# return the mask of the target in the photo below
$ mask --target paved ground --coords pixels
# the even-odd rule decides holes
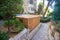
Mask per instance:
[[[0,26],[2,26],[3,25],[3,21],[1,20],[0,22]]]
[[[31,40],[48,40],[48,31],[49,23],[42,23],[42,24],[38,32],[37,33]]]

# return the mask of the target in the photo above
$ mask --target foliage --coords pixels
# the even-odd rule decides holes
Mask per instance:
[[[23,10],[22,9],[23,0],[0,0],[0,14],[4,15],[2,17],[5,19],[9,19],[17,13],[19,13]]]
[[[60,1],[58,0],[55,2],[55,4],[53,14],[52,19],[55,21],[60,21]]]
[[[47,17],[51,17],[52,19],[52,13],[48,13],[47,16]]]
[[[51,3],[50,4],[49,6],[54,6],[52,4],[58,0],[46,0]]]
[[[42,9],[43,5],[42,3],[39,3],[38,8],[38,14],[41,14],[42,13]]]
[[[46,0],[49,2],[53,1],[53,2],[58,0]]]
[[[55,0],[47,0],[48,2],[46,9],[43,15],[43,17],[44,17],[50,5],[51,6]]]
[[[48,0],[46,1],[51,2],[53,0]]]
[[[0,40],[8,40],[9,38],[7,33],[2,31],[0,31]]]
[[[13,30],[17,32],[19,32],[23,30],[24,29],[24,25],[20,22],[17,20],[15,20],[13,26]]]
[[[45,23],[45,22],[49,22],[51,18],[49,17],[42,17],[40,21],[40,22]]]
[[[18,21],[15,22],[16,18],[15,17],[17,13],[21,13],[23,10],[23,6],[22,8],[23,4],[23,0],[0,0],[0,13],[2,18],[3,18],[5,22],[4,21],[4,26],[8,26],[8,31],[8,33],[10,29],[9,28],[9,27],[13,25],[18,26],[20,25],[17,25],[18,23]]]
[[[60,32],[60,0],[56,0],[55,3],[54,7],[54,11],[52,12],[53,14],[52,15],[52,19],[54,22],[56,26],[58,32]]]
[[[1,14],[0,15],[0,20],[4,19],[3,18]]]
[[[4,22],[4,26],[10,26],[8,25],[12,26],[12,28],[15,32],[19,32],[24,29],[24,25],[19,21],[15,19],[11,19],[10,21],[6,20]],[[9,24],[9,22],[10,22],[10,23]]]
[[[12,26],[14,21],[15,20],[5,20],[4,22],[4,26],[10,26],[8,25]]]
[[[45,17],[52,17],[52,11],[51,13],[49,9],[48,9],[45,15]]]

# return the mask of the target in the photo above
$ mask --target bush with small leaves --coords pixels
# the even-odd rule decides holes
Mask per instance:
[[[8,33],[1,31],[0,32],[0,40],[8,40],[9,38]]]

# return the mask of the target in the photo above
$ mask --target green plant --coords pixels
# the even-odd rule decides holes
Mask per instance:
[[[42,17],[40,21],[41,22],[46,23],[44,22],[49,22],[51,18],[49,17]]]
[[[0,14],[2,14],[2,16],[5,22],[4,21],[5,26],[8,26],[8,33],[10,29],[9,30],[10,27],[13,23],[12,19],[16,20],[15,19],[15,17],[17,13],[21,13],[23,10],[23,6],[22,8],[23,4],[23,0],[0,0]]]
[[[16,19],[12,19],[8,20],[4,20],[4,26],[12,26],[13,25],[15,21],[14,20]]]
[[[6,26],[10,25],[11,28],[12,26],[12,30],[16,32],[19,32],[24,29],[24,25],[19,21],[15,19],[11,19],[9,24],[8,20],[7,19],[4,23],[4,26],[8,27]]]
[[[54,11],[52,12],[53,14],[52,15],[52,19],[56,25],[56,27],[59,29],[57,29],[59,33],[60,31],[60,0],[56,0],[55,3],[54,7]]]
[[[3,14],[0,13],[0,20],[4,19],[3,18]]]
[[[42,3],[39,3],[38,8],[38,14],[41,14],[42,13],[42,9],[43,5]]]
[[[19,32],[23,30],[24,29],[24,25],[20,22],[21,21],[15,20],[13,27],[13,29],[14,31]]]
[[[54,11],[53,12],[52,19],[55,21],[60,21],[60,1],[59,0],[55,2]]]
[[[8,19],[6,20],[13,18],[11,17],[15,16],[16,13],[21,13],[23,8],[22,6],[23,2],[23,0],[0,0],[0,14],[2,14],[4,19]]]
[[[2,31],[0,31],[0,40],[8,40],[9,38],[7,33]]]

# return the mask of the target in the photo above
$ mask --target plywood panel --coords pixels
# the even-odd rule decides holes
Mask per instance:
[[[36,14],[34,18],[34,15],[30,15],[29,17],[25,15],[23,18],[21,15],[21,19],[19,16],[19,19],[23,21],[22,23],[24,24],[27,29],[28,27],[31,32],[40,22],[40,16],[36,16]],[[31,18],[31,16],[32,16],[32,17]]]

